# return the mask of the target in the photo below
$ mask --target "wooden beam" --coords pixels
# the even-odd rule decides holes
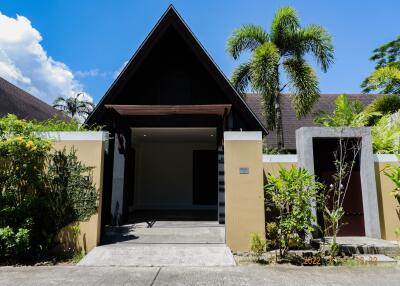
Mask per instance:
[[[124,116],[135,115],[199,115],[218,115],[223,116],[229,113],[231,108],[231,104],[221,104],[199,105],[115,105],[109,104],[104,106],[108,109],[112,109],[120,115]]]

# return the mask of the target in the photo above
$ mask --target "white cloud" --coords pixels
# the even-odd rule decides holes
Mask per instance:
[[[58,96],[68,97],[83,91],[83,86],[75,77],[73,73],[68,66],[61,62],[55,60],[49,56],[40,43],[42,38],[38,30],[32,27],[31,23],[26,17],[17,15],[16,18],[8,17],[0,12],[0,76],[32,94],[51,104]],[[87,93],[86,96],[91,98]]]
[[[113,78],[116,79],[123,70],[127,64],[128,62],[129,61],[125,61],[118,70],[113,73]]]

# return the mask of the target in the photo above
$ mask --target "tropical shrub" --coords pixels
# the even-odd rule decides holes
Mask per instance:
[[[347,94],[341,94],[336,98],[335,102],[335,106],[334,110],[332,114],[324,113],[320,114],[315,120],[315,124],[326,127],[356,127],[365,126],[369,121],[372,116],[380,115],[380,113],[374,112],[367,113],[363,111],[363,107],[360,101],[349,101]]]
[[[95,213],[97,208],[97,195],[92,176],[92,168],[86,167],[77,159],[75,150],[67,151],[54,151],[50,141],[34,136],[34,132],[38,130],[36,123],[30,121],[20,120],[10,115],[0,120],[0,260],[4,261],[41,258],[56,245],[58,234],[61,228],[73,222],[85,220]]]
[[[0,118],[0,137],[4,133],[14,135],[25,135],[30,134],[34,132],[59,131],[80,131],[99,130],[101,127],[85,125],[74,119],[66,121],[55,118],[40,122],[34,120],[30,120],[18,119],[14,114],[9,114],[6,116]]]
[[[400,108],[400,96],[398,95],[382,95],[377,98],[370,104],[366,107],[365,111],[368,113],[375,112],[379,112],[384,115],[385,114],[391,114],[397,112]]]
[[[373,149],[374,153],[391,154],[397,154],[399,151],[400,129],[400,122],[397,121],[391,122],[390,115],[385,115],[376,122],[374,126],[371,127],[371,132],[373,144]]]
[[[315,229],[314,222],[316,219],[312,211],[312,205],[317,205],[317,200],[319,197],[319,191],[324,186],[315,180],[315,176],[311,174],[304,168],[299,168],[293,167],[290,169],[280,168],[278,176],[267,174],[267,183],[265,187],[265,197],[267,200],[266,205],[277,209],[279,213],[277,222],[279,237],[279,247],[281,257],[286,255],[289,248],[289,242],[293,241],[297,243],[304,242],[306,233],[312,233]]]
[[[266,249],[266,240],[261,237],[260,234],[256,233],[252,233],[250,239],[250,252],[256,259],[258,261],[260,260],[262,256]]]

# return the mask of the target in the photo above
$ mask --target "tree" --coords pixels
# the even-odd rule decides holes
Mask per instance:
[[[394,40],[383,45],[373,51],[373,56],[369,59],[376,62],[375,70],[373,71],[371,75],[364,80],[361,85],[363,92],[368,93],[375,91],[386,94],[400,94],[400,36]]]
[[[301,27],[299,18],[294,8],[286,6],[279,9],[275,15],[271,27],[269,34],[261,26],[253,25],[245,25],[234,31],[228,41],[228,53],[236,60],[246,51],[251,53],[249,60],[239,65],[233,73],[232,80],[234,87],[243,95],[249,87],[262,95],[264,110],[267,120],[267,126],[271,129],[277,129],[277,143],[279,149],[284,147],[280,98],[281,93],[288,87],[292,94],[291,98],[293,107],[298,118],[304,116],[309,113],[312,107],[319,97],[318,79],[312,67],[305,60],[306,54],[311,54],[325,73],[333,62],[334,56],[334,50],[330,35],[323,27],[316,25]],[[285,72],[287,81],[282,85],[281,72]]]
[[[79,93],[73,96],[67,98],[59,97],[53,102],[53,107],[63,112],[72,118],[77,119],[86,119],[86,118],[94,108],[94,104],[85,98],[85,93]]]

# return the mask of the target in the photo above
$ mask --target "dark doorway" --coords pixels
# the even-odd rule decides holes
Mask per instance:
[[[365,231],[363,209],[360,170],[360,153],[359,151],[351,176],[348,188],[343,205],[345,212],[343,219],[344,224],[339,232],[338,236],[365,236]],[[335,174],[334,153],[337,149],[339,145],[339,139],[335,138],[313,138],[314,166],[315,174],[321,182],[327,185],[326,192],[333,180],[332,176]],[[358,138],[347,138],[347,149],[358,142]],[[320,210],[317,215],[318,224],[322,226],[324,225],[323,213]]]
[[[217,160],[217,150],[194,150],[193,153],[193,205],[217,205],[218,197],[218,180],[217,167],[218,169]]]

